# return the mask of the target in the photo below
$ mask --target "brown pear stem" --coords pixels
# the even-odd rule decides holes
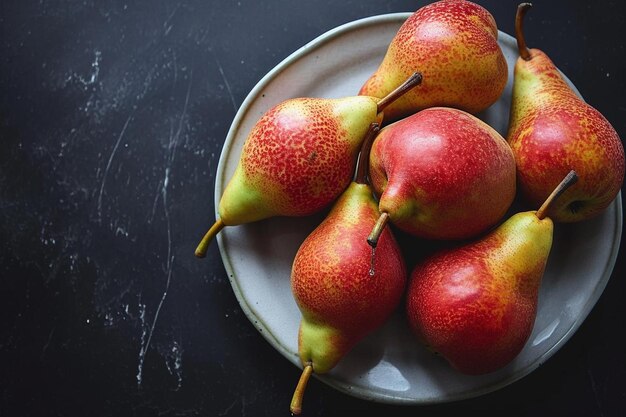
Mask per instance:
[[[536,215],[539,219],[543,219],[546,215],[552,203],[561,195],[572,185],[576,183],[578,179],[578,177],[575,171],[571,170],[561,182],[553,191],[548,197],[539,209],[537,210]]]
[[[376,136],[380,129],[379,125],[376,121],[370,124],[370,125],[363,142],[361,148],[356,172],[355,177],[355,182],[359,184],[366,184],[369,171],[369,157],[372,145]]]
[[[377,112],[380,113],[390,104],[406,93],[408,91],[422,82],[422,74],[418,72],[415,72],[403,83],[380,100],[377,104]]]
[[[379,217],[372,231],[367,239],[368,244],[373,248],[376,248],[379,239],[389,219],[389,214],[385,212],[382,212]]]
[[[313,371],[313,367],[311,362],[307,362],[304,367],[301,375],[293,395],[290,406],[290,410],[292,415],[297,415],[301,414],[304,392],[306,388],[308,382]]]
[[[205,258],[210,243],[213,239],[225,226],[225,225],[219,217],[206,233],[198,245],[195,251],[195,256],[199,258]]]
[[[519,54],[521,58],[527,61],[531,59],[531,55],[526,43],[523,30],[523,23],[524,17],[529,9],[532,7],[532,3],[520,3],[517,9],[515,21],[515,32]]]

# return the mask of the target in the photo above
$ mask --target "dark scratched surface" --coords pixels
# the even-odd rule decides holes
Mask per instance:
[[[425,1],[219,1],[2,0],[0,10],[0,416],[288,416],[288,405],[300,371],[271,347],[243,314],[230,285],[216,244],[211,246],[206,260],[193,258],[193,250],[214,212],[213,193],[217,163],[230,124],[249,91],[271,69],[296,49],[335,26],[363,17],[418,9]],[[397,406],[372,403],[343,394],[313,378],[305,397],[305,416],[350,415],[350,411],[367,410],[377,415],[618,416],[626,415],[625,262],[621,249],[614,272],[600,300],[574,336],[540,368],[509,386],[478,398],[434,406]],[[544,49],[590,103],[603,113],[624,139],[626,135],[625,5],[618,1],[560,1],[536,2],[526,21],[529,45]],[[494,14],[500,30],[512,33],[516,1],[478,1]]]

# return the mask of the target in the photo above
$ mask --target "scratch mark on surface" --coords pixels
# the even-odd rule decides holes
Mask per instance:
[[[172,249],[171,224],[167,202],[167,189],[169,178],[170,167],[168,166],[165,171],[165,177],[163,181],[162,192],[162,200],[166,219],[168,244],[167,249],[167,261],[166,268],[167,278],[164,291],[158,305],[151,325],[148,333],[146,342],[144,344],[142,336],[142,345],[139,354],[139,358],[138,371],[136,377],[139,386],[142,382],[143,367],[145,356],[150,344],[158,319],[160,312],[168,293],[171,281],[174,257],[171,253]],[[182,384],[182,376],[181,380],[180,384]]]
[[[228,93],[230,97],[235,111],[237,111],[238,107],[233,94],[229,83],[226,77],[222,66],[220,62],[217,57],[214,54],[213,56],[216,63],[219,71],[222,78],[224,82]]]
[[[99,75],[100,69],[99,65],[101,60],[101,53],[98,49],[97,51],[96,49],[95,54],[94,62],[92,63],[92,67],[94,70],[87,84],[88,85],[95,83]]]
[[[206,30],[202,30],[198,33],[201,33],[202,35],[198,40],[198,36],[196,36],[196,43],[199,45],[205,42],[207,38],[210,33],[210,30],[207,28]]]
[[[90,79],[86,79],[82,76],[76,73],[73,73],[66,78],[65,82],[67,83],[75,79],[77,79],[85,88],[93,84],[97,81],[99,75],[100,69],[99,65],[101,61],[101,51],[95,49],[94,54],[94,60],[91,65],[93,70],[89,78]]]
[[[42,352],[40,356],[40,359],[43,359],[48,348],[50,344],[54,333],[56,329],[56,326],[52,328],[52,329],[50,332],[46,342],[43,347]]]
[[[111,153],[106,166],[101,183],[97,205],[97,207],[99,222],[102,218],[102,203],[103,193],[105,186],[106,180],[114,157],[117,151],[131,119],[132,119],[133,115],[131,114],[127,119],[119,135],[116,143]]]
[[[157,204],[161,193],[163,181],[162,180],[158,183],[157,187],[157,191],[155,194],[155,198],[154,198],[152,210],[151,215],[147,220],[148,224],[151,224],[154,219],[156,212]]]
[[[589,377],[592,390],[594,394],[594,397],[599,414],[600,417],[604,417],[604,413],[602,407],[602,402],[600,398],[599,399],[599,395],[596,382],[590,369],[588,369],[587,372]]]
[[[173,140],[170,140],[170,149],[172,150],[171,157],[169,161],[170,165],[174,161],[175,153],[179,138],[182,131],[183,122],[187,114],[190,95],[193,79],[193,70],[191,70],[189,80],[188,86],[184,103],[183,110],[179,119],[178,128]]]
[[[141,323],[142,332],[141,337],[141,345],[139,354],[138,371],[136,378],[139,387],[141,385],[142,381],[143,367],[147,345],[146,339],[148,334],[148,328],[147,330],[145,319],[146,305],[141,303],[141,300],[139,303],[139,316]]]
[[[245,397],[242,397],[241,402],[241,411],[240,415],[242,416],[246,416],[246,410],[247,402]]]
[[[166,366],[168,370],[171,375],[176,377],[177,381],[177,386],[174,391],[178,391],[182,386],[182,351],[179,346],[178,342],[174,341],[173,345],[170,351],[171,356],[168,354],[168,360],[166,360]],[[170,366],[170,359],[173,362]]]
[[[234,400],[224,411],[219,414],[219,416],[223,416],[227,415],[230,411],[234,407],[238,400]]]
[[[170,259],[172,247],[171,225],[169,211],[167,204],[167,188],[169,181],[170,166],[165,169],[165,177],[163,182],[162,193],[162,199],[164,208],[164,212],[166,220],[167,240],[167,258],[166,271],[165,271],[169,276],[171,273],[171,266]]]
[[[178,71],[177,56],[175,50],[172,50],[172,59],[174,70],[174,79],[173,83],[174,87],[176,86],[178,78]]]
[[[164,33],[164,37],[168,35],[173,26],[174,25],[170,25],[170,22],[180,7],[182,3],[178,3],[175,7],[174,9],[167,18],[163,24],[163,28],[165,29]]]
[[[139,356],[138,372],[136,376],[137,381],[140,386],[142,382],[143,367],[144,363],[145,355],[149,347],[156,325],[161,309],[167,296],[171,281],[172,270],[171,266],[173,262],[174,258],[172,255],[172,259],[168,259],[169,269],[165,289],[158,305],[151,325],[149,330],[145,344],[142,343],[142,347],[140,351]]]
[[[176,151],[183,128],[184,121],[187,114],[193,79],[193,71],[191,71],[187,90],[185,100],[176,132],[174,133],[171,126],[168,147],[168,156],[161,188],[161,198],[165,215],[167,239],[167,261],[165,267],[165,272],[167,277],[164,290],[155,312],[153,319],[146,338],[145,331],[142,335],[142,341],[139,356],[138,370],[136,377],[139,387],[142,383],[143,371],[143,367],[146,353],[150,345],[162,307],[166,299],[172,280],[174,257],[172,253],[173,247],[172,230],[168,198],[168,188],[171,168],[175,159]],[[182,386],[182,374],[179,368],[182,358],[176,358],[175,367],[177,373],[178,387]],[[154,204],[156,207],[157,195]],[[169,366],[166,361],[166,366]]]

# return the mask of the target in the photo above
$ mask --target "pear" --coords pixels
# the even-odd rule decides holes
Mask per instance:
[[[508,65],[498,42],[498,30],[493,16],[484,8],[473,2],[461,0],[444,0],[434,2],[418,9],[403,23],[389,45],[381,64],[360,89],[360,95],[382,97],[413,72],[413,68],[419,68],[424,77],[424,82],[391,105],[385,112],[386,119],[390,121],[397,120],[425,108],[437,106],[455,107],[474,114],[484,110],[499,99],[506,85],[508,77]]]
[[[328,372],[365,336],[383,324],[398,307],[404,293],[406,282],[406,267],[399,247],[390,229],[384,231],[379,240],[375,256],[365,239],[378,217],[378,210],[371,188],[366,181],[368,139],[363,146],[356,178],[340,196],[325,219],[302,243],[294,259],[291,277],[291,286],[294,297],[302,314],[298,338],[298,348],[303,370],[290,407],[293,414],[300,414],[306,385],[312,373],[321,374]]]
[[[483,238],[456,248],[447,249],[432,255],[413,269],[407,293],[406,312],[410,327],[420,340],[443,357],[458,371],[468,374],[482,374],[496,371],[511,362],[520,352],[530,336],[536,316],[538,293],[553,241],[553,222],[546,214],[561,194],[577,180],[576,172],[571,171],[537,211],[520,212],[512,216]]]
[[[523,18],[531,5],[523,2],[518,7],[516,18],[516,35],[520,56],[515,63],[513,90],[507,139],[515,156],[520,193],[528,204],[536,206],[544,200],[569,169],[574,169],[580,178],[577,184],[569,189],[551,209],[550,217],[557,222],[578,222],[598,215],[614,200],[623,183],[625,165],[623,145],[616,131],[607,119],[597,110],[585,102],[572,90],[548,56],[541,50],[527,48],[523,32]]]
[[[433,107],[419,112],[383,128],[374,141],[370,157],[370,176],[372,185],[379,199],[380,222],[369,238],[370,245],[375,246],[377,235],[387,220],[406,233],[425,239],[448,240],[468,239],[486,231],[503,218],[514,199],[516,191],[515,164],[512,152],[503,137],[491,127],[473,115],[458,109],[439,107]]]
[[[415,72],[383,99],[363,96],[354,96],[330,99],[322,98],[296,98],[283,101],[265,113],[255,125],[247,137],[236,169],[225,189],[218,207],[219,217],[202,239],[195,252],[197,257],[204,257],[212,239],[223,227],[248,223],[275,216],[305,216],[315,213],[328,206],[343,192],[352,179],[358,153],[370,124],[382,118],[382,111],[392,102],[421,82],[421,74]]]

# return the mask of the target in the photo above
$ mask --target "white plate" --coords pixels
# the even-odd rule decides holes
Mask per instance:
[[[619,246],[622,224],[621,193],[616,200],[601,216],[589,221],[556,228],[553,248],[542,284],[535,328],[525,348],[513,362],[497,372],[482,376],[465,376],[453,370],[442,359],[433,356],[412,338],[400,312],[380,330],[365,339],[328,374],[314,376],[336,389],[357,397],[384,403],[417,404],[444,402],[477,396],[505,386],[528,374],[555,353],[572,335],[584,320],[604,289],[613,269]],[[361,85],[378,66],[392,38],[409,13],[398,13],[367,18],[343,25],[324,34],[298,50],[270,71],[252,90],[237,113],[225,142],[217,172],[215,191],[216,208],[225,186],[236,166],[246,136],[262,114],[279,102],[294,97],[338,97],[356,95]],[[301,315],[290,292],[290,272],[293,259],[300,244],[321,219],[321,215],[304,218],[275,218],[237,227],[226,227],[217,238],[223,261],[236,296],[244,312],[269,343],[290,361],[300,367],[297,351],[297,333]],[[502,98],[480,116],[502,134],[506,134],[514,64],[517,54],[515,40],[500,31],[500,43],[509,64],[509,80]]]

